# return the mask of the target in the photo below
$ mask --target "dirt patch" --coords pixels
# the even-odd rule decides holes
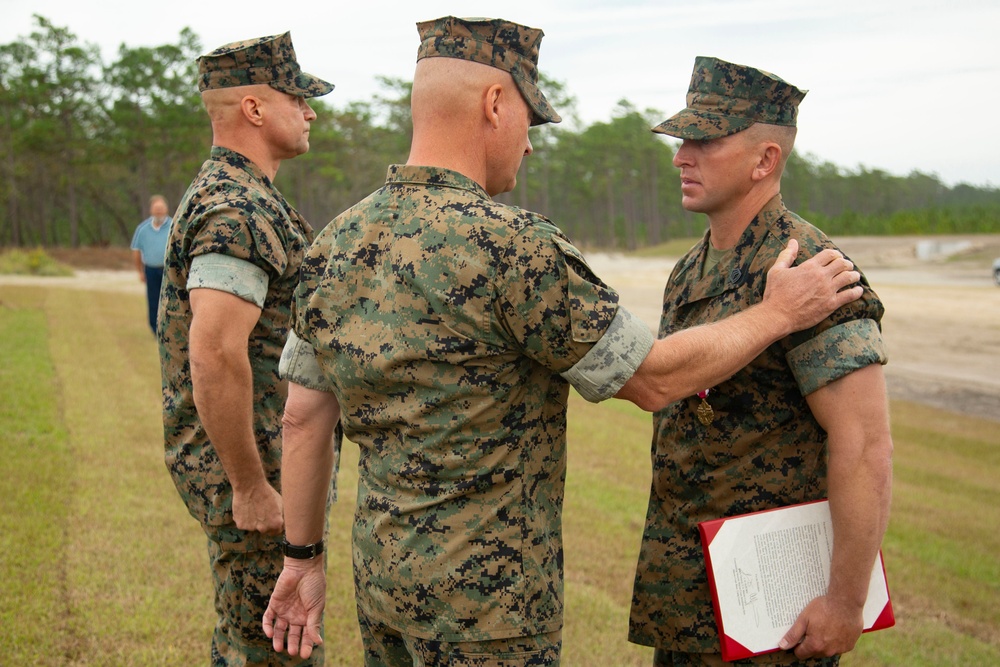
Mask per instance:
[[[61,263],[66,264],[75,269],[94,270],[125,270],[134,269],[135,266],[131,249],[116,247],[83,247],[81,248],[49,248],[45,251],[52,257]]]

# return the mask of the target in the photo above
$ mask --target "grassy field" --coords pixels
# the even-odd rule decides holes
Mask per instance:
[[[157,351],[146,326],[142,296],[52,288],[0,286],[0,424],[3,433],[0,484],[0,624],[0,663],[7,665],[205,665],[213,618],[203,533],[183,509],[162,464]],[[884,551],[897,617],[896,628],[865,636],[843,665],[1000,665],[1000,531],[1000,450],[996,424],[902,403],[894,403],[895,499]],[[649,416],[616,400],[593,408],[574,397],[570,412],[570,462],[565,513],[567,605],[563,663],[571,667],[650,665],[650,651],[626,643],[626,618],[649,481]],[[347,444],[340,481],[342,502],[333,510],[327,631],[327,664],[360,665],[360,646],[353,602],[348,540],[357,448]]]

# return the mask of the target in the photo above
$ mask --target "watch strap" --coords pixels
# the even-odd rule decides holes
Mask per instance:
[[[287,540],[283,540],[283,552],[284,556],[295,559],[308,560],[322,554],[324,550],[324,545],[322,541],[316,543],[305,545],[296,545],[290,544]]]

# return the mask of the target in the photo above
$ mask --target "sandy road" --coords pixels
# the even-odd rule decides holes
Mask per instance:
[[[1000,421],[1000,287],[995,286],[990,275],[991,250],[1000,258],[1000,235],[937,239],[938,250],[923,248],[923,239],[905,237],[886,239],[860,238],[837,239],[838,243],[864,271],[887,308],[882,327],[891,358],[886,370],[890,396]],[[674,262],[669,260],[635,259],[617,255],[591,254],[587,257],[595,271],[620,292],[622,303],[656,330],[663,290]],[[947,245],[953,241],[961,251]]]

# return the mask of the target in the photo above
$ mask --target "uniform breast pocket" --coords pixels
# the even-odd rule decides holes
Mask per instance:
[[[774,407],[759,393],[752,389],[740,392],[730,391],[724,385],[719,389],[710,391],[704,401],[711,407],[711,417],[703,428],[704,436],[699,442],[703,456],[711,465],[722,466],[742,462],[752,466],[762,465],[765,454],[765,446],[792,416],[791,412]],[[700,402],[699,398],[691,401],[693,411]]]

